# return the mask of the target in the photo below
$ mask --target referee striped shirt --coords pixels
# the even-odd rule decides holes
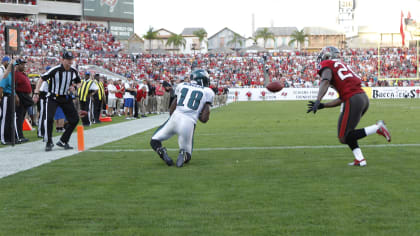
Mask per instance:
[[[61,63],[60,65],[53,67],[48,71],[44,74],[42,76],[43,81],[47,81],[49,85],[48,90],[49,94],[60,95],[68,95],[68,91],[70,87],[73,83],[77,83],[76,84],[81,82],[78,71],[74,68],[72,67],[67,71],[65,70],[63,65]]]

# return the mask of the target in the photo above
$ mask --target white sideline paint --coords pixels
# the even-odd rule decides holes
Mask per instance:
[[[55,145],[52,151],[48,152],[45,152],[45,143],[41,141],[32,142],[11,147],[0,148],[0,178],[33,168],[50,162],[59,159],[79,153],[77,150],[77,134],[73,133],[72,137],[68,143],[76,149],[70,150],[65,150]],[[84,132],[85,146],[86,150],[111,142],[115,141],[149,130],[161,125],[168,119],[169,115],[166,114],[119,123],[87,130]],[[58,141],[60,136],[53,138],[54,144]]]
[[[192,151],[231,151],[252,150],[269,150],[302,149],[330,149],[345,148],[349,147],[345,145],[320,145],[318,146],[280,146],[258,147],[226,147],[204,148],[196,148]],[[420,147],[420,144],[379,144],[377,145],[361,145],[362,148],[378,148],[399,147]],[[117,149],[105,150],[107,149],[102,150],[90,149],[89,152],[147,152],[152,152],[152,149]],[[178,149],[167,148],[168,151],[177,151]]]

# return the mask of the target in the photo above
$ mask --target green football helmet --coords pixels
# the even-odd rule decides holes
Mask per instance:
[[[210,80],[209,75],[205,70],[201,69],[196,69],[191,73],[190,78],[191,81],[196,81],[197,84],[204,87],[209,87],[210,83]]]

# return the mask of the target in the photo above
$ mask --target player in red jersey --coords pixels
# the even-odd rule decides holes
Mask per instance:
[[[347,144],[353,152],[355,160],[348,165],[357,166],[366,166],[366,161],[358,144],[358,140],[368,135],[376,133],[385,137],[388,142],[392,140],[390,134],[382,120],[373,125],[360,129],[355,129],[361,118],[369,108],[369,100],[363,89],[362,91],[360,77],[353,72],[348,66],[339,60],[340,52],[337,48],[329,46],[322,49],[317,59],[318,65],[318,73],[322,78],[316,101],[310,101],[308,105],[308,112],[316,112],[321,109],[335,107],[341,105],[341,111],[338,123],[338,135],[339,141],[343,144]],[[339,93],[339,98],[327,103],[321,103],[322,99],[330,86],[334,88]]]

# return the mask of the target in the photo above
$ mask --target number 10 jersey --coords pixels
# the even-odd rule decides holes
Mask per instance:
[[[211,105],[213,102],[214,96],[214,92],[210,88],[201,86],[196,84],[188,83],[183,83],[176,86],[175,94],[177,97],[177,105],[176,109],[173,114],[180,113],[184,115],[189,118],[196,123],[199,116],[205,104],[207,103]]]
[[[361,80],[359,76],[355,73],[345,64],[337,60],[325,60],[320,63],[320,68],[317,73],[322,77],[322,71],[327,68],[331,68],[333,77],[329,83],[336,89],[340,96],[340,100],[346,101],[354,95],[360,93],[364,93],[364,91],[361,87]]]

